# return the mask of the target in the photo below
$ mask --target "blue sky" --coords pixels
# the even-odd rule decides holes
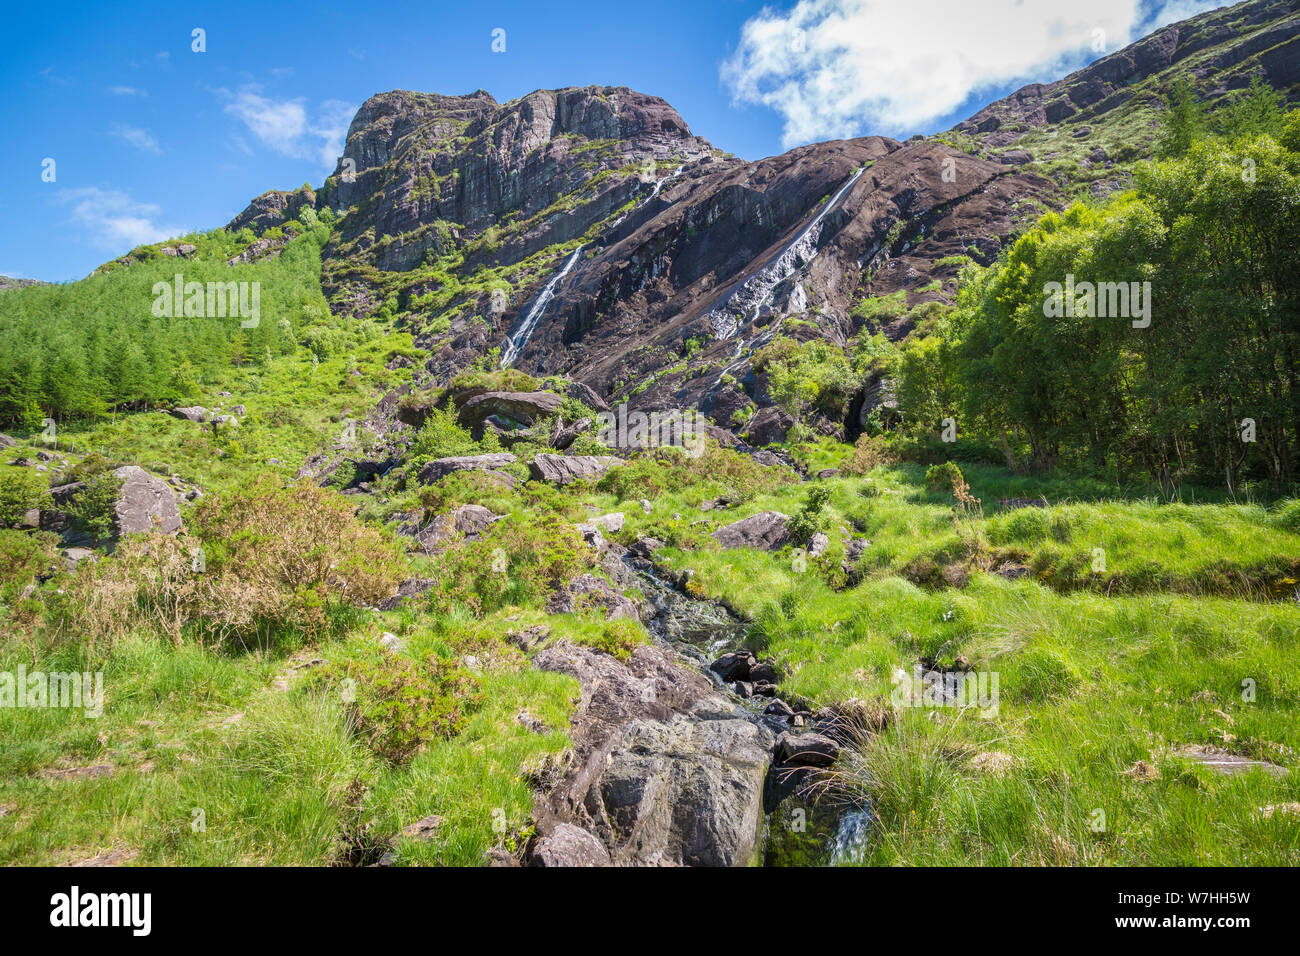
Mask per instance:
[[[484,88],[502,102],[536,89],[593,84],[624,85],[668,99],[698,135],[746,159],[761,158],[802,142],[875,132],[902,137],[940,130],[1026,82],[1055,79],[1161,25],[1219,4],[1206,0],[791,0],[767,4],[738,0],[382,4],[320,0],[300,7],[263,2],[152,4],[121,2],[10,5],[0,43],[0,100],[8,136],[0,158],[0,273],[56,281],[78,278],[139,243],[224,224],[265,189],[318,185],[332,169],[351,114],[370,94],[396,88],[455,94]],[[505,30],[505,53],[492,52],[493,30]],[[194,28],[205,30],[205,52],[192,51]],[[52,183],[42,179],[46,159],[54,160]]]

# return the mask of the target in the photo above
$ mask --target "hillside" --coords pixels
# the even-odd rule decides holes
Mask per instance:
[[[662,99],[617,86],[539,90],[513,101],[395,90],[370,97],[353,117],[337,170],[319,185],[263,192],[225,226],[136,247],[79,282],[0,289],[0,864],[120,866],[1297,866],[1300,847],[1300,124],[1296,2],[1253,0],[1170,26],[1055,83],[1023,88],[945,133],[902,141],[876,136],[816,143],[750,163],[716,150]]]

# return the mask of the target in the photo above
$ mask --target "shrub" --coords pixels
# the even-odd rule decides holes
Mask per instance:
[[[408,471],[416,471],[429,461],[441,458],[474,454],[480,450],[469,431],[460,426],[456,420],[454,409],[431,408],[410,446],[407,459]]]
[[[850,456],[841,467],[846,474],[861,475],[868,473],[878,465],[896,462],[898,456],[883,436],[878,436],[863,434],[857,440]]]
[[[347,709],[355,731],[375,754],[395,765],[405,764],[434,739],[448,739],[456,735],[483,701],[477,681],[454,662],[431,655],[419,660],[393,655],[375,659],[347,661],[326,667],[316,680],[327,686],[342,686],[347,688]]]
[[[111,471],[102,471],[92,475],[85,480],[85,487],[73,497],[66,510],[90,535],[96,544],[112,537],[116,530],[116,503],[124,481]]]
[[[804,505],[798,514],[792,517],[788,524],[788,530],[797,542],[806,542],[815,534],[824,530],[829,522],[824,510],[831,493],[830,488],[823,484],[815,484],[808,490]]]
[[[291,632],[313,640],[341,629],[350,605],[372,605],[395,592],[403,567],[400,548],[382,532],[361,524],[344,498],[310,483],[283,488],[265,481],[254,488],[213,497],[197,508],[192,525],[200,537],[184,539],[162,534],[132,535],[122,542],[110,558],[80,564],[58,615],[68,633],[79,640],[111,643],[139,628],[154,629],[178,643],[188,635],[204,641],[247,643],[256,636],[270,641]]]
[[[925,480],[927,489],[933,492],[938,492],[942,491],[951,493],[963,479],[960,469],[954,462],[949,461],[930,466],[927,470]]]
[[[41,474],[26,468],[14,468],[0,471],[0,527],[8,528],[18,523],[29,510],[52,507],[47,482]]]

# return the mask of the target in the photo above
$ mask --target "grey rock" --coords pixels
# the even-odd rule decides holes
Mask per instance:
[[[529,865],[540,867],[605,867],[613,865],[610,854],[600,840],[590,833],[570,823],[560,823],[548,834],[539,839],[530,854]]]
[[[478,430],[488,418],[493,416],[529,426],[539,419],[555,414],[559,411],[563,400],[561,396],[548,392],[536,391],[532,392],[489,392],[472,397],[462,405],[458,412],[458,420],[463,426]]]
[[[774,511],[764,511],[727,525],[714,532],[713,537],[724,549],[746,547],[769,551],[775,550],[789,543],[791,538],[787,525],[790,516]]]
[[[831,766],[839,756],[840,748],[836,742],[825,735],[814,733],[793,734],[788,732],[780,735],[776,743],[776,757],[782,762],[810,766]]]
[[[560,485],[566,485],[578,480],[591,480],[601,477],[609,470],[624,463],[622,459],[612,456],[569,456],[549,454],[537,454],[529,465],[532,474],[534,478]]]
[[[202,422],[206,420],[209,414],[208,409],[202,406],[174,407],[170,412],[171,416],[194,422]]]
[[[763,825],[762,793],[770,758],[771,732],[746,718],[704,678],[661,647],[639,646],[626,663],[591,648],[561,642],[537,653],[534,665],[577,678],[583,694],[571,722],[574,758],[562,781],[539,803],[540,831],[557,822],[569,822],[596,836],[609,852],[613,865],[669,865],[736,866],[752,864],[758,855]]]
[[[553,614],[572,613],[589,608],[601,608],[609,620],[624,618],[635,620],[639,617],[637,604],[613,587],[603,579],[591,574],[583,574],[554,592],[549,598],[546,606],[547,612]]]
[[[174,492],[164,480],[135,465],[128,465],[114,469],[114,473],[123,483],[115,505],[118,534],[157,531],[169,534],[177,533],[183,526]]]
[[[809,542],[807,550],[808,554],[813,557],[819,557],[824,554],[829,544],[829,538],[825,533],[819,532],[812,536]]]
[[[493,471],[516,461],[517,457],[509,453],[494,453],[476,456],[460,456],[437,459],[426,463],[418,472],[418,482],[425,484],[433,483],[457,471],[468,470]]]

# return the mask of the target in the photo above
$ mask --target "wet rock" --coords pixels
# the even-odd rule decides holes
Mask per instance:
[[[791,537],[787,527],[789,516],[775,511],[764,511],[727,525],[714,532],[713,537],[724,548],[736,548],[747,547],[767,551],[775,550],[791,542]]]
[[[457,456],[433,460],[427,463],[420,469],[417,478],[420,483],[427,484],[435,482],[455,472],[465,470],[494,471],[518,460],[516,456],[509,453],[492,453],[475,456]]]
[[[623,460],[613,456],[569,456],[550,454],[537,454],[529,465],[530,470],[534,478],[563,486],[578,480],[594,480],[602,476],[612,468],[624,464]]]
[[[609,853],[613,865],[748,865],[756,860],[764,822],[762,796],[772,737],[768,730],[745,718],[704,678],[662,647],[639,646],[625,663],[593,649],[562,642],[535,655],[535,666],[575,677],[582,685],[582,698],[570,725],[575,759],[562,780],[539,804],[539,831],[565,821],[596,836]]]
[[[639,616],[636,603],[615,589],[603,579],[591,574],[583,574],[554,592],[549,598],[546,606],[547,612],[552,614],[571,613],[590,608],[601,608],[609,620],[624,618],[636,620]]]
[[[774,699],[764,710],[764,714],[784,718],[790,718],[795,715],[795,711],[790,705],[779,699]]]
[[[710,665],[710,669],[717,673],[720,679],[727,683],[746,680],[756,662],[754,655],[746,650],[724,654]]]
[[[807,733],[795,734],[787,732],[780,735],[776,742],[776,756],[780,762],[809,766],[831,766],[839,756],[840,746],[828,736],[816,733]]]

